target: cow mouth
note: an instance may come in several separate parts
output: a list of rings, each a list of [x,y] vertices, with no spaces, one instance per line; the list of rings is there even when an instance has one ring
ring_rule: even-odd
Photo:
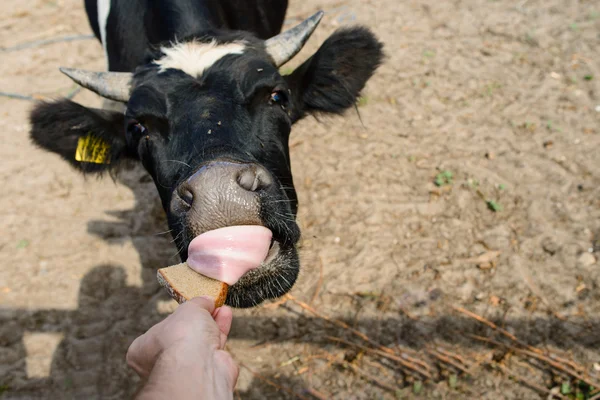
[[[263,263],[268,263],[272,261],[279,253],[280,247],[279,241],[278,241],[273,238],[272,238],[268,253]]]
[[[287,293],[293,287],[299,272],[299,260],[296,245],[299,238],[299,229],[295,223],[287,223],[282,233],[281,228],[281,222],[272,227],[261,224],[272,232],[269,249],[260,265],[245,272],[234,284],[229,287],[226,304],[236,308],[247,308],[254,307],[266,300],[280,297]],[[182,244],[184,249],[188,248],[193,239],[201,235],[193,235],[189,241],[184,239]],[[183,250],[181,256],[184,261],[188,258],[187,250]]]
[[[252,269],[242,276],[234,285],[230,286],[226,302],[227,305],[238,308],[247,308],[256,306],[266,300],[280,297],[290,291],[296,281],[299,271],[299,260],[297,250],[295,244],[287,243],[274,239],[265,259],[258,268]]]
[[[273,234],[267,255],[264,260],[257,268],[249,270],[234,284],[229,289],[226,304],[237,308],[247,308],[256,306],[266,300],[281,297],[289,291],[295,283],[299,270],[299,261],[296,246],[298,236],[289,234],[288,229],[293,232],[297,226],[285,228],[282,232],[279,223],[274,226],[265,225]]]

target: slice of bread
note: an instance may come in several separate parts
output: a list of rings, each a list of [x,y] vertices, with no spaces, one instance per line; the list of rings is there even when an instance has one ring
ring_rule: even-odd
[[[225,302],[227,296],[228,284],[219,281],[202,275],[189,268],[186,263],[175,265],[157,270],[157,278],[160,285],[166,288],[170,296],[180,304],[197,296],[209,296],[215,299],[215,307],[221,307]]]

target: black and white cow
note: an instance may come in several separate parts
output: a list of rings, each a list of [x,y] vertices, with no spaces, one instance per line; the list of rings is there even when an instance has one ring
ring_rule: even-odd
[[[108,99],[122,104],[121,112],[88,108],[67,100],[38,104],[31,113],[31,139],[41,148],[57,153],[77,169],[88,174],[115,172],[126,160],[139,161],[154,179],[182,260],[186,260],[188,243],[196,236],[209,230],[236,225],[262,225],[273,231],[273,243],[269,261],[245,275],[229,291],[227,304],[238,307],[252,307],[265,299],[278,297],[290,290],[298,276],[299,264],[296,246],[301,234],[296,223],[297,198],[292,179],[288,143],[292,125],[306,115],[318,113],[340,113],[354,105],[357,97],[382,60],[382,45],[368,29],[361,27],[343,28],[331,35],[313,55],[291,74],[282,76],[277,69],[298,53],[321,19],[323,13],[317,13],[289,31],[279,34],[287,7],[286,0],[86,0],[85,5],[93,30],[106,51],[109,72],[91,72],[73,69],[61,69],[74,81]]]

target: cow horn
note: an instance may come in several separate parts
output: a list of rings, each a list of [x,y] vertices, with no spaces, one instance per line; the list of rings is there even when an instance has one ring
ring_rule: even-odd
[[[274,60],[277,67],[283,65],[296,55],[302,48],[317,26],[324,15],[323,11],[319,11],[296,26],[265,41],[266,50]]]
[[[95,72],[78,69],[66,68],[61,67],[60,71],[81,86],[90,90],[105,98],[121,102],[127,102],[129,98],[132,75],[132,73],[120,72]]]

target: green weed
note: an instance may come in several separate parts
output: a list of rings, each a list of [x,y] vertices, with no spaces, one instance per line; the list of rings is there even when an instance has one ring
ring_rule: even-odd
[[[486,202],[489,209],[494,212],[498,212],[502,211],[503,208],[502,207],[499,203],[494,200],[487,200],[487,202]]]
[[[448,170],[445,170],[436,175],[434,182],[436,186],[440,187],[446,185],[451,185],[453,181],[453,176],[452,172]]]
[[[360,96],[357,101],[357,106],[360,107],[366,106],[368,103],[368,97],[364,96]]]

